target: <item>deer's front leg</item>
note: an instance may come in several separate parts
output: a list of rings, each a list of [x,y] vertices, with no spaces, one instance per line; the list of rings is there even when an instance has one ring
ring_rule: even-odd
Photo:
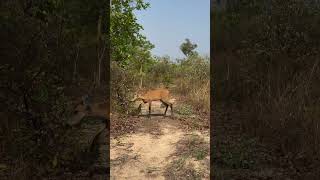
[[[151,114],[151,105],[152,101],[150,101],[149,104],[149,118]]]
[[[138,108],[137,111],[137,117],[140,117],[140,115],[142,107],[142,103],[141,103]]]

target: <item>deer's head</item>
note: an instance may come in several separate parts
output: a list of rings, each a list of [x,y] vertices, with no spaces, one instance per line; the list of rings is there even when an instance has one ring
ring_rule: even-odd
[[[136,101],[142,98],[143,98],[143,94],[145,93],[145,90],[141,89],[138,89],[134,94],[133,98],[129,101],[133,102]]]
[[[137,93],[135,93],[134,96],[130,101],[133,102],[141,98],[141,95]]]

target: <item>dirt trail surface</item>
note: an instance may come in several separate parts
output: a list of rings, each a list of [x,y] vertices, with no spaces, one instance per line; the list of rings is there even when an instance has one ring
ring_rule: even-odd
[[[131,133],[126,134],[114,137],[111,133],[110,151],[111,165],[111,180],[132,179],[209,179],[209,129],[206,131],[187,130],[183,128],[181,123],[176,116],[171,117],[171,112],[169,109],[166,117],[160,116],[143,117],[137,118],[139,122],[136,129]],[[198,152],[189,151],[194,147],[188,146],[191,143],[197,143],[198,140],[204,143],[200,144],[206,146],[207,151],[202,154]],[[152,102],[152,114],[163,114],[165,108],[161,107],[161,102]],[[142,114],[146,116],[148,107],[147,104],[142,106]],[[193,156],[198,153],[201,155],[196,160]],[[184,173],[183,177],[181,177],[181,173]]]

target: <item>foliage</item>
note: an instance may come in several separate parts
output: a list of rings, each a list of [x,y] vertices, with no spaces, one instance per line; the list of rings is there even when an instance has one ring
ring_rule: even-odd
[[[186,42],[181,45],[181,50],[188,56],[184,62],[174,62],[168,57],[152,57],[150,51],[154,46],[139,32],[144,28],[138,23],[133,11],[143,10],[147,9],[151,4],[138,0],[131,0],[125,1],[113,0],[111,7],[111,33],[111,59],[113,62],[111,68],[112,75],[111,80],[111,93],[113,105],[117,111],[128,111],[130,103],[129,102],[133,93],[138,88],[154,88],[162,84],[168,87],[174,84],[182,84],[178,81],[185,79],[189,80],[182,86],[187,86],[191,84],[197,82],[196,84],[204,83],[205,88],[200,88],[203,92],[200,93],[208,93],[205,97],[200,95],[198,89],[195,84],[191,89],[193,89],[193,96],[207,98],[207,110],[209,105],[209,92],[208,88],[209,70],[208,62],[202,63],[205,61],[194,50],[197,46],[196,44],[192,44],[190,40],[186,38]],[[189,87],[185,87],[185,92],[191,91]],[[197,99],[198,103],[204,99]],[[180,76],[179,80],[175,79]],[[207,89],[207,91],[202,90]]]
[[[147,84],[150,87],[159,86],[159,84],[164,84],[162,85],[168,86],[173,83],[175,63],[171,62],[170,57],[166,56],[163,57],[155,57],[154,61],[153,59],[153,64],[150,65],[147,72],[146,81],[150,83]]]
[[[66,91],[72,87],[72,72],[77,71],[80,77],[89,78],[96,70],[96,62],[89,57],[96,57],[96,36],[98,16],[101,15],[103,19],[107,19],[107,1],[67,0],[26,1],[11,0],[1,2],[0,12],[1,27],[0,38],[2,39],[0,56],[1,61],[0,70],[1,77],[0,90],[1,105],[3,114],[8,120],[0,123],[8,123],[5,132],[5,154],[12,163],[22,161],[29,166],[19,173],[26,173],[26,179],[33,179],[37,176],[41,177],[54,172],[56,167],[70,166],[71,162],[63,164],[61,154],[68,148],[74,149],[74,143],[68,142],[68,128],[66,122],[71,113],[69,109],[72,95]],[[105,35],[108,22],[103,20],[102,31]],[[75,61],[78,61],[79,69],[74,67]],[[82,67],[86,67],[85,71],[81,71]]]
[[[209,88],[210,82],[210,68],[209,57],[202,57],[198,55],[192,55],[187,58],[179,63],[177,67],[175,85],[176,83],[175,91],[186,98],[186,102],[190,103],[199,112],[203,112],[208,113],[210,108],[210,92]]]
[[[141,0],[130,0],[126,1],[118,0],[112,0],[111,7],[111,12],[110,35],[112,44],[111,49],[111,59],[118,62],[122,66],[128,65],[130,61],[137,59],[136,61],[142,60],[144,59],[138,56],[142,54],[136,55],[137,51],[144,53],[153,48],[153,46],[140,32],[143,28],[139,23],[138,25],[137,20],[134,14],[134,11],[139,10],[143,10],[149,7],[149,3],[146,3]]]
[[[129,108],[130,108],[129,99],[132,99],[132,94],[129,93],[133,91],[136,84],[134,78],[134,73],[130,70],[125,70],[120,67],[116,62],[112,62],[111,65],[111,74],[112,72],[111,81],[111,103],[112,107],[111,111],[124,113],[128,112]]]
[[[197,48],[197,44],[192,44],[190,40],[188,38],[184,40],[186,41],[180,45],[180,49],[186,57],[187,56],[194,55],[195,53],[194,49]]]
[[[111,96],[113,101],[112,104],[115,105],[116,109],[122,111],[128,111],[129,106],[127,100],[132,98],[130,96],[134,90],[133,86],[138,84],[140,78],[140,87],[145,76],[145,73],[152,62],[150,51],[154,46],[140,32],[143,28],[137,21],[134,12],[137,11],[146,9],[151,5],[141,0],[130,0],[126,1],[118,0],[112,0],[111,6],[110,23],[111,51],[111,61],[113,61],[111,68],[112,75],[111,80]]]
[[[319,56],[319,34],[317,30],[319,26],[319,6],[316,2],[295,0],[283,1],[278,0],[266,1],[243,0],[239,2],[239,8],[227,10],[216,14],[217,22],[215,38],[217,36],[215,57],[216,61],[213,73],[215,90],[216,94],[215,98],[217,102],[238,105],[242,115],[241,122],[243,131],[252,135],[257,136],[267,141],[271,140],[276,149],[285,154],[289,152],[302,153],[310,158],[317,153],[319,147],[316,142],[320,135],[311,129],[319,123],[311,120],[317,115],[313,112],[305,110],[317,105],[319,97],[319,66],[318,62]],[[305,142],[306,136],[311,141]]]

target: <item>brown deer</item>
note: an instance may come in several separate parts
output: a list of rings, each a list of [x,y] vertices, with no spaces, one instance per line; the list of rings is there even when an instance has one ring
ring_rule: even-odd
[[[82,112],[88,115],[99,116],[108,117],[110,112],[109,105],[107,102],[91,102],[89,103],[85,101],[87,100],[83,100],[83,102],[77,105],[75,109],[74,108],[74,113]]]
[[[104,119],[107,119],[109,118],[110,110],[109,105],[110,104],[104,101],[100,102],[92,102],[92,98],[87,95],[85,95],[79,103],[77,103],[73,110],[74,112],[73,116],[70,123],[72,124],[76,124],[80,123],[81,119],[86,116],[91,116],[100,117]],[[108,120],[107,121],[106,123],[110,123],[109,122]]]
[[[149,90],[142,94],[140,93],[136,93],[134,97],[131,101],[132,102],[140,100],[144,102],[142,103],[148,103],[149,105],[149,118],[151,114],[151,105],[152,101],[161,101],[166,107],[164,114],[165,117],[168,108],[170,105],[171,110],[171,114],[173,117],[173,104],[174,103],[170,102],[170,94],[168,89],[162,88],[157,88],[159,89]],[[141,103],[139,107],[141,110]]]

